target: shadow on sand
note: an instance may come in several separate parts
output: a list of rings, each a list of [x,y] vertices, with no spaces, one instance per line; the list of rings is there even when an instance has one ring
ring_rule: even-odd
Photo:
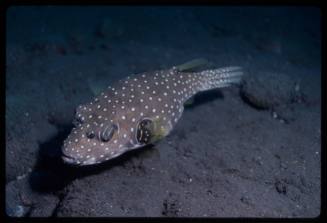
[[[62,144],[70,132],[72,125],[66,126],[54,137],[48,141],[40,145],[37,162],[29,178],[29,183],[32,189],[38,192],[45,193],[53,193],[58,192],[75,179],[99,173],[103,171],[108,170],[112,167],[117,165],[121,165],[131,157],[143,154],[150,150],[155,149],[153,145],[149,145],[142,148],[127,152],[118,157],[103,163],[97,165],[83,166],[76,166],[65,164],[61,158],[62,154],[61,149]]]
[[[223,99],[224,97],[223,93],[218,89],[213,89],[213,90],[201,92],[196,94],[193,99],[193,102],[190,104],[186,104],[184,108],[191,109],[195,107],[200,106],[200,105],[208,103],[218,99]]]

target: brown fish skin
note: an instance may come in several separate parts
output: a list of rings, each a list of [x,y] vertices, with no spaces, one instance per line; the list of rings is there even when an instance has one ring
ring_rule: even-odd
[[[75,126],[68,137],[64,142],[62,150],[63,152],[63,160],[67,163],[77,165],[88,165],[101,163],[118,156],[127,151],[141,147],[147,144],[152,143],[168,135],[181,116],[184,108],[184,104],[187,100],[198,92],[217,88],[226,87],[239,82],[243,73],[241,67],[229,67],[211,70],[207,70],[197,73],[183,72],[174,67],[167,70],[162,70],[134,75],[129,76],[119,81],[115,85],[109,87],[88,104],[78,106],[76,110],[76,114],[74,122]]]

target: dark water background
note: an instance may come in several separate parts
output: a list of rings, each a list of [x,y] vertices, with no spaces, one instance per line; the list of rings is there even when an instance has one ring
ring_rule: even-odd
[[[275,7],[133,6],[79,7],[41,6],[9,7],[6,18],[6,212],[12,216],[119,216],[250,217],[314,217],[320,214],[320,151],[321,49],[320,10],[314,7]],[[95,167],[75,168],[63,164],[60,158],[60,146],[70,130],[75,107],[90,100],[94,92],[130,74],[166,68],[186,62],[195,58],[207,58],[212,67],[233,66],[243,66],[247,75],[241,88],[220,89],[198,95],[194,104],[186,109],[182,118],[171,134],[156,145],[126,154],[117,159]]]

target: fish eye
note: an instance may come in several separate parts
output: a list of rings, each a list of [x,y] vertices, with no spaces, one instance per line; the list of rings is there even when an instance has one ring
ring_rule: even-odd
[[[137,127],[136,136],[137,141],[141,144],[145,144],[149,143],[153,134],[153,121],[149,119],[144,119],[140,121]]]
[[[105,127],[105,128],[100,135],[100,140],[104,141],[102,142],[107,142],[113,137],[114,133],[118,128],[117,125],[113,124],[111,125],[109,125]]]
[[[86,132],[86,136],[90,139],[94,138],[95,136],[95,134],[93,130],[88,131]]]

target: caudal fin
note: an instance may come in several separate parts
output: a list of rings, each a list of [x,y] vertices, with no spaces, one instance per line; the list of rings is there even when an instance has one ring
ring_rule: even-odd
[[[242,68],[237,66],[230,66],[232,67],[227,67],[211,70],[207,70],[203,71],[197,74],[201,76],[200,81],[201,79],[200,91],[210,90],[210,89],[227,87],[236,84],[240,83],[243,73]]]

